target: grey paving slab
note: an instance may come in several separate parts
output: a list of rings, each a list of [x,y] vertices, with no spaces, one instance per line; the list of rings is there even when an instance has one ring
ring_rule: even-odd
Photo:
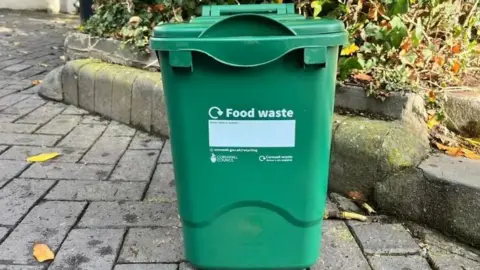
[[[17,119],[21,117],[21,115],[17,115],[5,114],[0,113],[0,123],[9,123],[13,122]]]
[[[9,230],[9,229],[4,227],[0,227],[0,243],[7,234]]]
[[[135,129],[128,126],[115,121],[111,121],[104,133],[103,136],[114,137],[133,137],[136,131]]]
[[[65,148],[38,147],[26,146],[13,146],[0,155],[0,160],[16,160],[25,161],[27,157],[28,157],[44,153],[57,152],[61,155],[53,159],[49,160],[49,162],[77,162],[82,156],[85,151],[81,149]]]
[[[66,137],[59,142],[57,146],[62,147],[81,148],[86,149],[92,146],[94,142],[98,139],[105,129],[107,127],[104,125],[95,125],[92,124],[88,125],[79,125],[74,128]]]
[[[138,263],[147,262],[145,263],[159,262],[163,263],[167,262],[172,263],[179,262],[184,258],[183,249],[183,240],[180,228],[133,228],[128,231],[118,262],[123,263],[127,262],[134,263]]]
[[[0,136],[2,144],[11,145],[35,146],[52,146],[62,137],[55,135],[47,135],[33,134],[11,133],[6,133],[0,132]]]
[[[32,209],[29,213],[5,240],[0,246],[0,260],[4,262],[8,262],[12,264],[38,264],[32,255],[32,247],[34,243],[46,243],[52,250],[56,251],[72,226],[73,226],[87,203],[81,202],[45,202]]]
[[[179,269],[180,270],[195,270],[195,268],[188,263],[184,262],[182,262],[181,264],[180,262]]]
[[[108,227],[112,228],[117,227],[128,227],[151,226],[176,226],[180,225],[177,213],[177,206],[173,203],[161,203],[139,202],[92,202],[87,209],[78,226],[83,227]]]
[[[430,270],[432,269],[425,258],[417,255],[411,255],[407,256],[370,256],[368,259],[371,265],[373,270],[396,270],[400,269],[419,270]]]
[[[21,71],[31,67],[33,65],[25,64],[15,64],[10,66],[9,66],[3,69],[2,71],[7,71],[5,72],[13,73]]]
[[[39,126],[40,125],[33,124],[29,124],[11,123],[0,123],[0,129],[2,132],[15,133],[31,133],[36,130]]]
[[[309,269],[314,270],[361,270],[369,270],[371,269],[366,259],[363,255],[353,236],[344,222],[340,221],[325,220],[323,223],[322,234],[322,242],[321,255],[317,263]]]
[[[46,69],[47,68],[34,66],[29,68],[13,74],[14,77],[26,79],[39,74],[43,74],[48,70]]]
[[[71,131],[80,121],[82,117],[75,115],[58,115],[38,130],[37,129],[36,133],[43,134],[52,134],[65,135]]]
[[[66,104],[51,102],[49,102],[43,106],[40,107],[30,113],[24,117],[16,121],[18,123],[25,123],[42,124],[46,123],[60,113],[66,108]]]
[[[411,236],[401,224],[385,224],[374,223],[370,224],[358,224],[351,226],[352,230],[356,236],[365,254],[371,255],[376,254],[378,255],[383,254],[415,254],[420,252],[419,247]]]
[[[161,150],[163,147],[164,141],[160,138],[143,132],[137,131],[137,132],[131,144],[130,143],[129,149],[156,149]]]
[[[14,93],[0,98],[0,110],[6,109],[7,108],[21,101],[30,97],[32,96],[28,95],[27,95],[19,93]]]
[[[112,169],[114,165],[85,164],[69,163],[56,162],[54,163],[35,163],[30,166],[21,176],[22,178],[45,179],[60,179],[83,180],[106,180]]]
[[[140,182],[121,182],[99,181],[73,180],[62,180],[53,188],[45,198],[48,200],[76,200],[81,201],[85,200],[92,201],[108,201],[131,200],[141,200],[146,183]]]
[[[480,262],[475,261],[459,255],[447,252],[447,251],[435,246],[429,247],[428,257],[431,262],[431,264],[435,270],[473,270],[480,269]]]
[[[0,145],[0,154],[4,152],[5,152],[5,149],[6,151],[9,146],[3,145]],[[1,154],[0,156],[1,158]]]
[[[21,161],[16,161],[0,160],[0,187],[1,187],[8,181],[14,178],[22,172],[28,165],[28,163]]]
[[[108,125],[110,121],[109,120],[104,118],[100,116],[94,115],[86,115],[82,118],[84,119],[80,122],[83,124],[99,124]]]
[[[55,181],[41,180],[33,180],[15,179],[0,189],[0,209],[2,209],[2,213],[0,216],[0,225],[8,226],[15,225],[46,192],[54,185]]]
[[[53,270],[79,269],[86,270],[99,270],[103,269],[108,270],[112,268],[115,262],[117,253],[120,248],[124,233],[124,230],[118,229],[76,229],[71,231],[63,244],[54,261],[48,269]]]
[[[9,107],[2,111],[2,113],[23,115],[28,113],[45,104],[47,101],[44,100],[37,96],[30,96],[30,98],[25,99]]]
[[[159,163],[172,163],[172,159],[171,146],[170,140],[167,140],[161,152],[159,160]]]
[[[115,270],[177,270],[179,266],[176,264],[117,264],[114,269]]]
[[[38,266],[20,265],[0,265],[0,270],[42,270],[46,267],[42,266]]]
[[[103,135],[103,136],[98,139],[92,147],[85,155],[80,162],[90,163],[103,164],[116,164],[117,162],[125,151],[126,150],[131,139],[130,137],[107,137]]]
[[[429,229],[422,227],[419,234],[423,236],[422,237],[426,245],[431,246],[435,246],[442,249],[446,252],[458,255],[475,261],[480,262],[480,252],[470,246],[464,244],[458,243],[458,242],[439,233]]]
[[[14,93],[18,92],[18,90],[10,89],[0,89],[0,98],[11,94]],[[3,108],[7,107],[4,104]]]
[[[62,113],[62,114],[71,115],[84,115],[89,114],[89,112],[85,110],[72,105],[69,105]]]
[[[0,69],[2,69],[22,62],[24,61],[21,59],[8,59],[10,60],[1,61],[0,64]]]
[[[155,172],[147,192],[145,200],[153,202],[175,202],[177,201],[173,168],[172,164],[159,164],[156,168]]]
[[[158,150],[127,150],[122,157],[115,168],[109,180],[119,180],[142,181],[148,181],[150,178],[155,168],[159,152]]]

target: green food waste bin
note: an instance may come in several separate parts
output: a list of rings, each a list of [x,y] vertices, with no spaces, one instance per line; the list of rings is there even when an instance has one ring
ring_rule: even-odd
[[[259,5],[215,6],[203,6],[202,15],[188,23],[165,24],[155,27],[150,47],[156,51],[160,61],[170,130],[174,172],[183,233],[186,259],[198,269],[277,269],[303,269],[315,264],[319,256],[322,220],[326,201],[336,74],[339,47],[347,42],[347,34],[341,21],[325,19],[307,19],[294,13],[294,4],[263,4]]]

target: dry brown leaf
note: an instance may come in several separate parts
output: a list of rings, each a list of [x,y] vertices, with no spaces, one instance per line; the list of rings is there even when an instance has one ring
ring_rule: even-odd
[[[451,51],[453,54],[457,54],[461,52],[461,45],[459,44],[454,44],[456,45],[452,46]]]
[[[373,80],[373,78],[369,75],[362,73],[358,73],[360,74],[356,74],[352,77],[354,78],[361,81],[367,81],[369,82]]]
[[[456,61],[453,64],[451,71],[454,73],[458,73],[460,70],[461,66],[460,62]]]
[[[52,260],[56,257],[55,256],[52,250],[45,244],[41,244],[35,243],[33,247],[33,255],[37,260],[38,262],[42,262],[50,260]]]

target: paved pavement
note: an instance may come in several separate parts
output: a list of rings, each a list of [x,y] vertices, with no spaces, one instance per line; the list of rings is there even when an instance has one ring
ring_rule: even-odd
[[[61,64],[63,38],[72,22],[69,17],[32,13],[17,14],[3,11],[0,17],[0,270],[158,270],[191,269],[183,260],[181,231],[177,213],[169,142],[118,123],[100,118],[74,107],[41,99],[36,94],[32,81],[43,77],[47,71]],[[434,232],[413,224],[405,224],[383,217],[376,221],[363,223],[327,220],[324,225],[322,256],[312,269],[372,269],[376,270],[419,269],[480,269],[480,251],[456,243]],[[32,256],[33,243],[45,243],[56,252],[54,262],[38,263]],[[31,164],[25,161],[27,156],[52,151],[63,153],[59,158],[48,162]],[[342,197],[333,196],[328,208],[357,209]]]

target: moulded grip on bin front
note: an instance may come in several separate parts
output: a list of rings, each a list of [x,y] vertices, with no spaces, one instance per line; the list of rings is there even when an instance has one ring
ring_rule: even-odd
[[[250,14],[241,14],[228,17],[214,24],[204,31],[198,38],[182,39],[182,42],[169,39],[162,40],[163,45],[169,50],[169,62],[172,67],[193,69],[192,52],[197,52],[205,54],[226,65],[237,67],[252,67],[264,65],[277,60],[283,56],[295,50],[303,50],[303,64],[308,65],[317,65],[324,66],[326,62],[327,47],[329,38],[325,35],[299,36],[292,30],[280,22],[262,15]],[[261,30],[255,29],[261,25]],[[330,34],[334,39],[336,34]]]
[[[229,15],[247,13],[275,13],[279,15],[284,14],[294,14],[294,4],[268,4],[266,5],[259,4],[255,5],[212,5],[214,6],[206,5],[202,6],[202,17],[209,16],[214,16]]]

